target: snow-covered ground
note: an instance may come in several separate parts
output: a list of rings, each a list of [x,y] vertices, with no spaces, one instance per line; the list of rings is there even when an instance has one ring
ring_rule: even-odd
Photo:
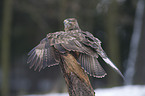
[[[95,91],[95,96],[145,96],[145,85],[130,85],[126,86],[116,87],[111,88],[97,89]],[[50,93],[52,94],[36,95],[37,94],[33,95],[23,95],[26,96],[69,96],[68,93]]]
[[[127,86],[117,87],[102,89],[97,89],[95,90],[96,96],[145,96],[145,86],[137,85],[132,86],[134,85],[129,85]]]

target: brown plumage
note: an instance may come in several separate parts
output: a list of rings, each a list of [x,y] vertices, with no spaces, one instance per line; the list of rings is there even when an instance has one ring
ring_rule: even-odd
[[[122,74],[117,67],[113,64],[104,51],[101,46],[101,41],[97,38],[94,37],[91,33],[84,31],[83,31],[80,29],[76,19],[74,18],[69,18],[65,20],[64,21],[64,30],[66,31],[61,31],[47,34],[46,38],[45,38],[41,41],[39,45],[38,45],[34,48],[28,53],[29,57],[28,59],[28,63],[30,63],[30,68],[34,66],[36,71],[37,68],[39,68],[39,71],[43,68],[52,66],[57,65],[60,63],[60,54],[64,54],[68,52],[72,54],[76,59],[78,62],[87,73],[92,76],[100,78],[104,77],[106,74],[106,73],[99,63],[97,59],[99,54],[102,58],[102,59],[114,69],[124,78]]]

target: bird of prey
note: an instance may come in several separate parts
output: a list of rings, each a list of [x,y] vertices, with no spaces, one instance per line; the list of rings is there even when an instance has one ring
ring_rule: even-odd
[[[85,71],[86,72],[91,76],[98,77],[96,78],[101,78],[105,76],[106,74],[106,72],[105,71],[97,60],[98,56],[102,57],[102,59],[124,78],[124,77],[120,71],[112,62],[108,57],[104,51],[101,46],[101,42],[98,38],[94,37],[91,33],[86,31],[82,31],[79,26],[76,19],[74,18],[69,18],[64,20],[64,31],[54,32],[56,33],[51,33],[47,34],[46,38],[40,41],[40,43],[28,53],[29,57],[27,63],[30,63],[30,67],[31,69],[34,65],[34,70],[39,69],[39,71],[43,68],[52,66],[57,65],[60,63],[61,55],[59,54],[64,54],[68,52],[72,54],[75,58],[77,61]]]

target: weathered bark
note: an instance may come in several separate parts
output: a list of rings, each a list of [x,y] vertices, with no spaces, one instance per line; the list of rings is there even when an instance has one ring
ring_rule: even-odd
[[[61,55],[61,59],[62,61],[60,65],[61,69],[62,69],[63,75],[65,79],[68,89],[69,95],[72,96],[95,96],[95,94],[93,89],[90,83],[88,76],[81,67],[76,60],[73,55],[72,55],[68,53],[67,54]]]

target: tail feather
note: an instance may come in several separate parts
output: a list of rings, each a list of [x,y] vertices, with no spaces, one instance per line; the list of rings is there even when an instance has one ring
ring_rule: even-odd
[[[108,57],[106,58],[102,58],[105,62],[115,70],[125,81],[125,78],[121,72],[110,59]]]
[[[96,50],[98,53],[106,63],[114,69],[125,81],[125,78],[121,72],[115,65],[108,57],[105,52],[102,48],[101,46],[97,49],[99,50]]]

